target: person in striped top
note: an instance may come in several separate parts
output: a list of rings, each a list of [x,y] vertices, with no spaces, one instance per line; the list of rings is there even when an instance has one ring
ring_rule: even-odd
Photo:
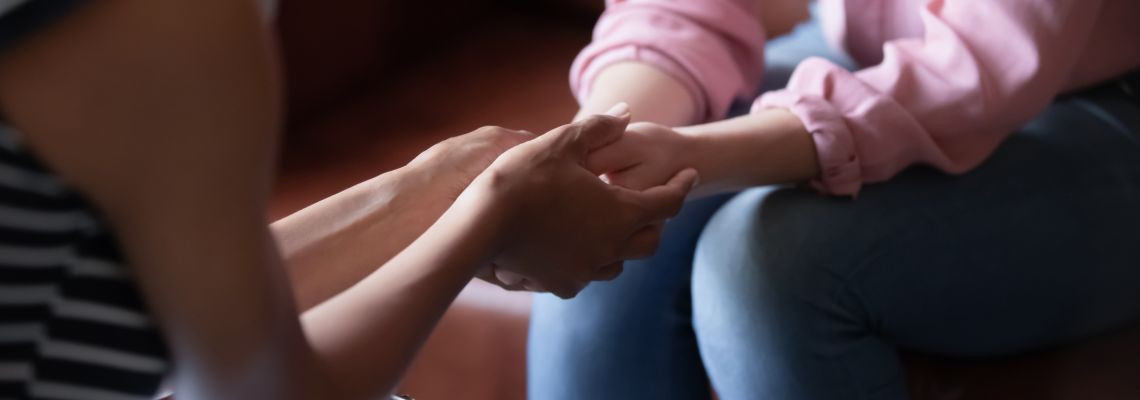
[[[133,0],[75,1],[0,0],[0,279],[0,399],[153,399],[163,377],[170,376],[177,399],[376,399],[391,393],[414,354],[457,293],[475,275],[510,288],[547,291],[570,298],[591,281],[612,278],[622,271],[621,260],[653,252],[661,221],[677,212],[696,179],[694,170],[681,171],[664,184],[640,191],[607,185],[583,166],[588,152],[619,139],[629,120],[628,106],[555,129],[542,136],[492,126],[439,143],[404,167],[377,176],[270,225],[265,220],[282,102],[274,51],[254,1],[214,0],[174,1]]]

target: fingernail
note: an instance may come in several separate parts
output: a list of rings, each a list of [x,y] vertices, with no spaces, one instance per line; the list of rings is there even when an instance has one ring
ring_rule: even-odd
[[[628,104],[624,102],[619,102],[613,106],[604,114],[616,117],[622,117],[630,113],[630,108]]]
[[[500,269],[496,269],[494,272],[497,279],[501,282],[507,285],[512,285],[520,282],[525,280],[522,276],[514,273],[513,272]]]

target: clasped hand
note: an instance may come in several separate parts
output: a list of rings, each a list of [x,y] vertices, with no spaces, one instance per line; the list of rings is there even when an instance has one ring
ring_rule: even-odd
[[[484,196],[506,208],[508,215],[499,249],[491,264],[479,272],[479,277],[508,289],[550,292],[562,298],[571,298],[592,281],[613,279],[621,273],[623,260],[649,256],[656,250],[664,220],[676,214],[698,178],[694,169],[687,169],[673,173],[652,184],[648,182],[633,188],[608,184],[586,166],[592,153],[621,141],[629,122],[628,109],[616,107],[609,115],[599,115],[557,128],[545,134],[507,150],[473,181],[464,194]]]

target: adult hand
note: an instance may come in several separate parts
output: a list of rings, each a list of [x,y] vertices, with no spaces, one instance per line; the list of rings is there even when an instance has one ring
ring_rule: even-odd
[[[493,126],[485,126],[469,133],[449,138],[434,145],[417,156],[404,167],[396,170],[391,179],[386,179],[380,190],[393,196],[391,208],[404,211],[401,218],[412,235],[403,241],[405,245],[418,236],[452,205],[469,184],[505,151],[536,137],[530,132]]]
[[[442,200],[449,206],[471,182],[504,152],[513,147],[535,138],[535,135],[527,131],[515,130],[494,126],[486,126],[469,133],[447,139],[434,145],[420,154],[407,165],[417,178],[416,182],[429,187],[435,192],[433,196],[422,197]]]
[[[507,151],[478,178],[471,189],[489,194],[489,200],[503,204],[506,218],[499,255],[493,259],[493,270],[485,271],[479,276],[508,288],[551,292],[563,298],[573,297],[591,281],[611,279],[620,274],[622,260],[647,256],[655,251],[660,237],[659,222],[677,213],[697,178],[695,170],[687,169],[666,178],[667,182],[638,190],[607,184],[585,167],[588,153],[621,139],[629,120],[627,109],[616,108],[607,116],[596,116],[558,128],[538,138]]]
[[[692,166],[688,161],[687,152],[693,148],[691,138],[665,126],[651,123],[641,122],[630,125],[623,136],[616,141],[591,153],[587,160],[586,167],[596,174],[602,175],[609,183],[637,190],[641,190],[661,184],[681,170]]]
[[[280,247],[288,262],[298,305],[303,309],[315,306],[351,286],[385,263],[414,241],[448,209],[471,181],[507,149],[533,138],[534,134],[495,127],[485,127],[470,133],[445,140],[425,151],[404,167],[385,173],[332,196],[274,223],[273,227]]]

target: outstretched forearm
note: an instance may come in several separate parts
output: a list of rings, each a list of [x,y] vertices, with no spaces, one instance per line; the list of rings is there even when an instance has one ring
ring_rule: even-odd
[[[410,245],[402,249],[379,269],[369,269],[370,274],[351,287],[314,307],[303,315],[302,320],[305,332],[330,376],[334,376],[345,398],[362,398],[366,395],[393,390],[424,341],[450,304],[479,268],[489,262],[499,239],[503,210],[481,199],[469,198],[459,202]]]
[[[773,184],[801,182],[815,178],[820,172],[814,141],[798,118],[786,109],[772,109],[712,123],[676,128],[677,132],[687,137],[692,145],[687,152],[685,164],[697,169],[701,177],[701,182],[694,195],[705,195],[739,190],[750,187]]]
[[[467,185],[504,151],[535,137],[531,133],[496,127],[484,127],[473,132],[448,139],[433,146],[403,167],[383,174],[338,193],[274,223],[272,229],[283,254],[299,308],[304,311],[347,289],[384,264],[414,241],[448,209]]]
[[[283,255],[292,284],[298,308],[302,311],[308,310],[358,282],[374,270],[388,261],[419,237],[451,204],[450,199],[423,192],[425,175],[415,166],[406,166],[358,184],[273,223],[271,227]]]

